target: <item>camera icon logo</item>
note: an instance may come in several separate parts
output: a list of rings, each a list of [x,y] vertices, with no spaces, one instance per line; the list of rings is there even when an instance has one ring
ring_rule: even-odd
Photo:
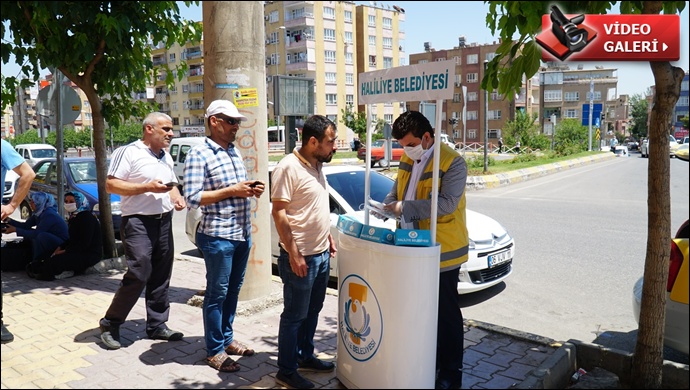
[[[570,19],[566,17],[556,5],[552,5],[550,15],[551,29],[543,32],[536,37],[537,43],[558,59],[562,61],[566,60],[570,55],[583,49],[596,37],[597,33],[583,24],[586,15],[581,14]]]

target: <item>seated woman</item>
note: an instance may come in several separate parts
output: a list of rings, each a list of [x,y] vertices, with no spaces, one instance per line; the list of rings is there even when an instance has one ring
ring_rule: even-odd
[[[35,192],[30,195],[30,205],[34,213],[24,222],[17,221],[12,219],[7,220],[8,226],[3,233],[15,233],[24,240],[19,244],[24,250],[8,259],[3,255],[3,271],[6,265],[14,270],[24,269],[30,262],[43,259],[49,258],[58,246],[65,242],[69,237],[67,224],[63,218],[58,215],[56,202],[52,195],[44,192]]]
[[[27,268],[27,273],[32,277],[43,280],[63,279],[78,274],[82,274],[88,268],[99,262],[102,258],[102,238],[100,224],[97,218],[91,213],[89,203],[82,193],[74,191],[65,194],[65,209],[69,214],[68,224],[69,230],[69,239],[58,247],[48,259],[32,262]]]

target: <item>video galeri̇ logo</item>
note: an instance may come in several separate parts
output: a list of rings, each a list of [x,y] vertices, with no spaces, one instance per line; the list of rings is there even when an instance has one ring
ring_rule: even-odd
[[[536,37],[536,41],[545,49],[550,53],[562,61],[569,57],[573,53],[581,51],[596,37],[597,33],[593,30],[582,24],[585,19],[585,15],[581,14],[570,19],[567,18],[555,4],[551,8],[550,18],[552,23],[550,31],[546,31]]]

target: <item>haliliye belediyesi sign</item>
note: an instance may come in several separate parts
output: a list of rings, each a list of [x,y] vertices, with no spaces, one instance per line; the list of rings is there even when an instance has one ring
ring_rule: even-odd
[[[359,74],[358,95],[358,104],[372,104],[399,101],[431,101],[452,99],[454,93],[455,61],[449,60],[378,70]]]

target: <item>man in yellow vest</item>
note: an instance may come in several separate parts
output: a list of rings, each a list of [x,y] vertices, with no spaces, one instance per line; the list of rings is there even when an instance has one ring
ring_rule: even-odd
[[[436,240],[441,246],[439,286],[437,348],[436,359],[437,377],[435,387],[439,389],[460,389],[462,382],[462,367],[464,340],[463,319],[459,304],[459,295],[457,288],[460,265],[468,260],[469,239],[466,223],[466,204],[465,189],[467,177],[467,168],[465,160],[454,150],[442,142],[440,146]],[[399,116],[395,121],[392,128],[392,135],[404,148],[405,153],[401,158],[397,177],[391,191],[384,200],[385,208],[398,217],[398,228],[430,230],[432,181],[433,175],[434,143],[434,131],[426,117],[418,111],[408,111]]]

